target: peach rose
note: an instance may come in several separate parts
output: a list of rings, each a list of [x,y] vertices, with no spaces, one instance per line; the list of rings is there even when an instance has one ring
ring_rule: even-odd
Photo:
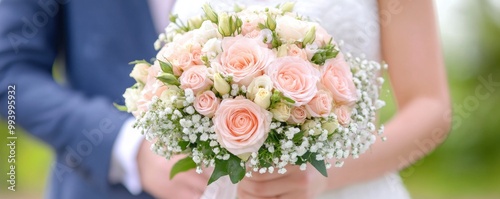
[[[202,54],[202,48],[200,46],[196,46],[191,49],[191,59],[193,64],[196,65],[202,65],[204,64],[201,58]]]
[[[176,55],[177,57],[176,45],[173,43],[167,43],[164,47],[160,49],[160,50],[156,56],[156,59],[165,62],[173,62],[170,60],[175,60],[173,59]],[[172,68],[173,68],[174,75],[179,76],[182,74],[182,70],[178,64],[173,64]]]
[[[288,56],[294,56],[299,57],[305,60],[308,60],[308,58],[307,54],[305,50],[298,47],[297,45],[293,44],[288,46],[287,52]]]
[[[160,74],[161,70],[159,64],[160,63],[156,61],[155,63],[148,68],[148,75],[146,79],[146,83],[142,92],[142,98],[148,100],[146,101],[150,101],[153,97],[154,96],[160,97],[164,90],[168,88],[165,84],[157,79],[155,78]]]
[[[210,118],[214,115],[219,105],[220,101],[220,99],[215,96],[214,92],[213,92],[209,90],[208,91],[204,91],[203,93],[197,95],[194,102],[194,107],[198,113]]]
[[[325,117],[329,115],[333,106],[333,101],[332,96],[330,92],[325,90],[319,90],[309,103],[305,105],[306,108],[309,113],[312,117]]]
[[[323,46],[327,44],[332,38],[332,36],[328,34],[328,32],[322,27],[317,23],[314,23],[315,28],[316,26],[315,43],[319,46]]]
[[[196,65],[193,62],[193,57],[190,51],[180,51],[174,58],[172,62],[172,64],[179,68],[183,71],[186,71],[191,67]]]
[[[209,89],[209,87],[213,85],[213,81],[208,77],[209,74],[206,66],[201,65],[197,65],[192,67],[183,73],[182,74],[179,78],[180,84],[182,89],[186,89],[188,88],[192,89],[195,94],[202,91]]]
[[[156,78],[161,71],[158,61],[154,61],[156,62],[148,68],[148,75],[143,89],[140,94],[141,96],[137,102],[137,109],[135,113],[134,114],[135,116],[139,115],[144,112],[148,111],[148,107],[153,97],[155,96],[159,98],[162,94],[168,87],[162,82],[157,79]]]
[[[270,124],[272,120],[272,114],[251,101],[242,97],[237,97],[234,99],[226,99],[222,101],[213,118],[217,139],[221,146],[225,148],[234,155],[243,156],[253,152],[257,152],[264,142],[270,130]]]
[[[295,101],[295,106],[299,106],[307,104],[315,95],[317,91],[317,85],[320,75],[318,70],[312,66],[310,62],[309,62],[297,57],[287,56],[276,59],[266,70],[267,74],[271,79],[276,89],[283,93],[283,95],[292,99]]]
[[[343,105],[335,107],[334,112],[336,114],[338,122],[342,125],[346,127],[350,123],[351,119],[351,109],[350,107],[345,105]]]
[[[334,101],[338,104],[343,104],[350,105],[354,104],[357,99],[356,88],[353,81],[353,77],[349,66],[343,57],[343,55],[339,53],[336,58],[331,59],[327,60],[323,68],[323,73],[321,83],[332,93]]]
[[[308,60],[308,56],[307,52],[303,49],[299,48],[296,44],[284,44],[277,48],[279,49],[278,50],[277,57],[292,56],[300,57],[301,58],[305,60]]]
[[[304,123],[308,115],[307,112],[306,108],[303,106],[297,106],[299,107],[294,107],[292,108],[290,117],[287,122],[291,124],[300,124]]]
[[[258,23],[255,21],[243,21],[242,25],[241,29],[242,27],[241,34],[243,35],[247,35],[247,34],[252,32],[256,30],[258,30]]]
[[[249,38],[239,35],[235,37],[225,37],[222,41],[222,52],[219,56],[219,63],[215,65],[216,71],[224,75],[233,75],[233,81],[241,85],[248,86],[254,78],[263,74],[263,70],[268,67],[269,63],[274,59],[274,55],[272,51],[268,49],[264,43],[256,39]]]

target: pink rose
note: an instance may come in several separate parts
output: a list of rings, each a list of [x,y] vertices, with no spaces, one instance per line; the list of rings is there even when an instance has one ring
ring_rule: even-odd
[[[319,90],[309,103],[305,105],[306,108],[309,113],[312,117],[325,117],[329,115],[332,109],[333,103],[333,101],[332,96],[330,92],[325,90]]]
[[[172,60],[174,60],[175,57],[178,56],[178,52],[176,50],[176,45],[173,43],[167,43],[164,47],[160,49],[160,50],[156,56],[156,59],[165,62],[169,62],[169,61],[173,64],[172,68],[173,68],[174,75],[179,76],[182,74],[182,70],[180,66],[177,64],[172,63],[171,59]]]
[[[195,94],[199,92],[207,90],[209,87],[213,85],[213,81],[207,77],[209,76],[209,75],[207,67],[203,65],[198,65],[192,67],[186,71],[182,73],[182,74],[179,78],[180,84],[182,89],[186,89],[188,88],[192,89]]]
[[[334,101],[338,104],[343,104],[350,105],[354,104],[357,99],[356,88],[353,81],[353,77],[349,66],[345,60],[340,52],[336,58],[327,60],[323,68],[323,73],[321,83],[332,93]]]
[[[218,109],[215,113],[213,120],[218,141],[222,147],[226,148],[230,152],[235,155],[244,155],[253,152],[257,152],[264,142],[270,130],[270,124],[272,120],[272,114],[251,101],[242,97],[237,97],[234,99],[226,99],[221,102]]]
[[[308,115],[307,112],[306,108],[304,106],[300,106],[298,107],[294,107],[292,108],[290,117],[287,122],[291,124],[300,124],[304,123]]]
[[[139,100],[137,102],[137,106],[138,110],[133,114],[136,115],[140,115],[140,113],[148,111],[148,107],[151,101],[154,96],[159,97],[161,96],[164,91],[169,88],[165,85],[165,84],[157,79],[156,78],[161,71],[158,61],[154,61],[156,62],[148,68],[148,73],[144,87],[140,94],[141,96]]]
[[[161,70],[159,64],[160,63],[156,61],[155,63],[148,68],[148,75],[146,79],[146,83],[142,92],[143,98],[149,101],[155,96],[160,97],[164,90],[168,88],[163,82],[159,81],[156,77],[160,74]]]
[[[299,57],[305,60],[308,60],[308,58],[307,54],[305,50],[298,47],[297,45],[293,44],[292,45],[288,45],[288,50],[287,52],[288,56],[294,56]]]
[[[350,107],[345,105],[343,105],[335,107],[334,112],[336,114],[338,122],[342,125],[346,127],[350,123],[351,119],[351,109]]]
[[[247,34],[257,30],[258,32],[258,23],[255,21],[243,21],[242,25],[241,29],[242,27],[241,34],[243,35],[247,35]]]
[[[150,102],[147,101],[143,99],[141,99],[137,101],[137,108],[134,112],[133,110],[132,113],[136,118],[140,116],[143,113],[148,111],[148,106]]]
[[[234,37],[225,37],[222,41],[222,47],[223,51],[218,56],[219,63],[215,65],[216,71],[225,75],[233,75],[233,81],[241,85],[247,86],[251,83],[252,79],[263,74],[263,71],[274,58],[273,52],[267,48],[265,44],[257,39],[248,38],[241,35]]]
[[[202,93],[197,95],[195,100],[194,103],[194,107],[198,113],[210,118],[213,117],[213,116],[219,105],[220,101],[220,99],[216,97],[214,93],[212,91],[208,90],[209,91],[205,91]]]
[[[322,27],[319,24],[315,23],[316,30],[315,41],[314,43],[318,45],[319,46],[323,46],[327,44],[332,38],[332,36],[328,34],[328,32]]]
[[[295,106],[299,106],[307,104],[315,95],[317,91],[317,85],[320,75],[318,70],[311,65],[311,63],[302,59],[297,57],[286,56],[277,59],[271,63],[271,65],[267,68],[266,72],[274,84],[275,88],[284,94],[284,96],[291,98],[295,101]]]
[[[193,62],[193,58],[192,54],[188,51],[181,51],[175,56],[174,57],[172,63],[175,66],[179,68],[183,71],[186,71],[191,67],[196,65]]]
[[[201,58],[202,54],[202,48],[199,46],[195,47],[194,46],[191,50],[191,59],[193,64],[196,65],[204,65],[204,64]]]
[[[245,33],[245,37],[255,39],[260,39],[261,35],[261,31],[257,30],[255,30],[253,31],[246,34]]]

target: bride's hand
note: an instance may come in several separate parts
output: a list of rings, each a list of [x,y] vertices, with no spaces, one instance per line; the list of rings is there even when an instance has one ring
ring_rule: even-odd
[[[249,178],[245,178],[238,184],[238,198],[245,199],[288,199],[313,199],[318,197],[326,188],[327,178],[323,176],[317,171],[314,168],[310,167],[304,171],[301,171],[298,166],[288,166],[286,174],[280,174],[276,173],[270,174],[269,173],[263,174],[253,173],[253,177]]]
[[[144,191],[148,192],[150,194],[155,198],[168,199],[186,198],[187,199],[199,199],[202,195],[206,187],[211,171],[206,170],[201,174],[197,174],[194,169],[177,174],[172,180],[169,179],[170,171],[172,167],[176,162],[185,156],[176,156],[169,160],[153,153],[150,149],[151,144],[147,141],[143,141],[139,151],[138,157],[137,157],[141,182]]]

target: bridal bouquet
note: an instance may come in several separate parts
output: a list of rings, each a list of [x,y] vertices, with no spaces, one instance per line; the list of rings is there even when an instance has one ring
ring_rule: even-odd
[[[153,62],[134,61],[135,66],[130,75],[138,82],[124,92],[126,110],[137,118],[136,127],[141,129],[146,138],[155,142],[151,150],[167,158],[180,154],[187,156],[175,164],[171,172],[171,178],[177,173],[191,169],[201,173],[205,167],[215,167],[208,184],[228,175],[233,184],[254,173],[285,173],[288,165],[298,165],[303,171],[311,165],[326,177],[329,166],[341,167],[344,159],[350,156],[355,158],[367,150],[383,130],[375,127],[376,110],[385,104],[377,98],[383,79],[378,76],[382,66],[378,63],[354,57],[340,51],[335,41],[321,25],[293,12],[293,3],[285,3],[273,8],[236,8],[234,12],[216,12],[209,4],[203,5],[204,15],[189,19],[186,23],[173,16],[165,34],[161,34],[155,46],[159,51]]]

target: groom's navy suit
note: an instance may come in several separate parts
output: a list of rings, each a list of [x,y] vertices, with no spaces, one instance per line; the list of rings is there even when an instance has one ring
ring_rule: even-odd
[[[58,158],[53,166],[47,197],[64,199],[135,198],[121,184],[113,185],[108,181],[111,153],[115,139],[123,123],[130,115],[116,110],[111,102],[123,103],[122,94],[125,88],[133,85],[133,80],[128,76],[132,68],[127,62],[138,59],[149,59],[155,56],[153,45],[157,35],[154,28],[148,5],[147,0],[0,0],[0,110],[2,118],[7,119],[8,85],[15,85],[15,123],[28,132],[51,146]],[[53,68],[55,60],[60,60],[56,65],[63,66],[64,83],[56,83],[53,77]],[[143,193],[138,198],[151,198],[147,194]]]

